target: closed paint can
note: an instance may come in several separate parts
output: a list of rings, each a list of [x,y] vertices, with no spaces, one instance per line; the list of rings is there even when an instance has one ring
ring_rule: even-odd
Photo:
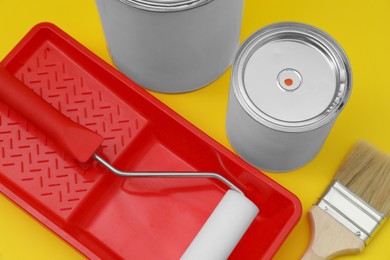
[[[349,61],[345,53],[338,43],[330,36],[321,30],[306,24],[289,22],[283,22],[270,25],[261,29],[248,38],[239,49],[233,65],[226,123],[228,138],[236,152],[253,165],[261,169],[273,172],[284,172],[298,168],[308,163],[318,154],[332,127],[337,117],[345,105],[351,93],[352,74]]]
[[[230,66],[239,47],[239,41],[242,16],[243,0],[96,0],[99,13],[111,57],[117,68],[141,86],[157,92],[172,93],[189,92],[200,88],[217,79]]]

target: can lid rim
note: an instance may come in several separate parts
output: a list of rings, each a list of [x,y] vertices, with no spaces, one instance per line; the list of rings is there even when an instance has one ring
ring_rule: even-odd
[[[208,3],[214,0],[118,0],[121,2],[130,6],[140,9],[148,11],[159,12],[173,12],[182,11],[194,8]]]
[[[351,67],[348,58],[340,45],[329,35],[321,30],[306,24],[295,22],[280,22],[264,27],[250,36],[242,45],[238,51],[233,63],[232,74],[232,87],[235,95],[239,103],[248,114],[257,121],[275,130],[286,132],[302,132],[314,130],[333,121],[343,109],[350,96],[352,87],[352,76]],[[291,122],[280,120],[270,116],[261,111],[252,101],[246,92],[243,80],[243,73],[247,62],[255,51],[263,44],[277,38],[286,33],[291,35],[295,34],[301,37],[308,37],[315,40],[320,43],[320,48],[327,52],[327,55],[331,55],[334,62],[335,69],[338,70],[338,81],[339,91],[330,106],[322,113],[314,117],[307,120]]]

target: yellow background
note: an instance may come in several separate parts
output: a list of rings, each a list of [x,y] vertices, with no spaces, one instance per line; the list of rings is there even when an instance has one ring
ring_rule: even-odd
[[[266,174],[297,195],[302,202],[303,212],[301,220],[277,253],[273,259],[299,259],[309,242],[310,232],[306,212],[330,183],[337,168],[352,145],[359,139],[366,139],[384,151],[390,152],[390,121],[390,0],[360,1],[345,0],[341,1],[332,0],[324,1],[300,0],[285,1],[277,0],[245,0],[241,37],[242,41],[258,29],[271,23],[282,21],[296,21],[308,23],[322,29],[332,35],[344,48],[351,61],[354,81],[351,99],[337,121],[322,150],[313,161],[301,169],[283,174]],[[12,47],[37,23],[47,21],[54,23],[106,61],[111,62],[106,47],[96,7],[93,0],[68,0],[64,1],[42,0],[27,1],[7,0],[0,0],[0,59],[10,52]],[[83,257],[75,250],[7,200],[4,196],[0,196],[0,259],[78,259]],[[191,93],[174,95],[153,94],[184,117],[231,150],[225,132],[225,118],[230,75],[230,69],[216,81],[205,88]],[[385,224],[361,255],[344,257],[339,259],[390,259],[390,224]]]

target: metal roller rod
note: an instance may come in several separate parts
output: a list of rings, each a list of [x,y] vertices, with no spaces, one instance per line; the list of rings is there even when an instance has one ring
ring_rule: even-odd
[[[195,172],[128,172],[122,171],[117,169],[97,154],[93,154],[93,158],[94,158],[101,164],[116,175],[127,177],[178,177],[183,178],[181,177],[190,178],[212,178],[217,179],[227,185],[231,189],[238,192],[243,195],[245,194],[236,186],[224,177],[220,175],[215,173]]]

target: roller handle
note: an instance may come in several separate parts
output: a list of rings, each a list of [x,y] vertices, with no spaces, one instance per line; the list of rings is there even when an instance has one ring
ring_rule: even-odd
[[[308,213],[310,223],[312,231],[311,241],[307,250],[301,259],[302,260],[317,260],[332,259],[340,255],[355,254],[360,252],[365,248],[365,243],[352,232],[323,210],[317,206],[313,206]]]
[[[21,115],[36,127],[42,131],[65,152],[81,162],[87,162],[100,146],[103,140],[102,136],[76,123],[62,114],[11,74],[4,68],[0,66],[0,100],[5,104]]]

